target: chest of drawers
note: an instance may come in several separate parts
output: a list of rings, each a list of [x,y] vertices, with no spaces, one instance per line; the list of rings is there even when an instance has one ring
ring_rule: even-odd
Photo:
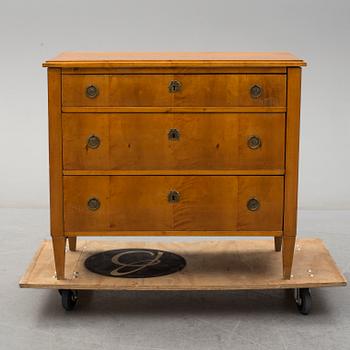
[[[288,53],[71,53],[62,54],[43,64],[48,68],[51,230],[57,278],[64,279],[65,251],[67,239],[71,250],[75,250],[77,236],[145,235],[273,236],[276,252],[282,249],[283,277],[290,279],[296,233],[299,125],[301,69],[305,62]]]

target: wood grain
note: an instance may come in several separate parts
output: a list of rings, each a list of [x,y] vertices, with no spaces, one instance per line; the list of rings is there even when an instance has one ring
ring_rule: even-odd
[[[301,67],[305,62],[288,53],[78,53],[65,53],[43,64],[48,68],[49,102],[50,190],[51,226],[58,278],[64,278],[65,242],[69,236],[70,248],[74,251],[78,235],[252,235],[275,236],[275,249],[279,250],[282,242],[283,278],[290,278],[295,242],[298,181],[298,158]],[[181,201],[168,205],[166,194],[173,189],[180,189]],[[247,140],[252,135],[262,139],[262,147],[255,150],[247,148]],[[93,212],[87,209],[87,199],[97,196],[101,201],[101,208]],[[92,135],[98,136],[102,142],[97,149],[87,148],[87,138]],[[256,212],[247,210],[247,198],[258,198],[261,205]],[[86,87],[96,85],[100,94],[95,98],[86,97]],[[168,88],[170,80],[181,81],[181,90],[172,94]],[[179,141],[168,141],[168,131],[174,128],[180,131]],[[253,99],[250,90],[254,84],[262,87],[262,95]]]
[[[176,170],[157,170],[151,169],[149,170],[64,170],[63,173],[65,175],[77,176],[82,175],[102,175],[107,176],[111,175],[122,176],[128,175],[128,176],[151,175],[199,175],[203,176],[212,175],[284,175],[284,169],[242,170],[196,170],[198,169],[184,170],[180,169]]]
[[[65,252],[66,246],[66,237],[52,236],[52,242],[53,254],[55,262],[55,275],[58,280],[64,279],[65,277],[65,260],[66,250]]]
[[[167,114],[98,114],[63,114],[63,161],[65,170],[155,170],[223,170],[228,169],[243,170],[284,169],[285,118],[283,114],[210,114]],[[249,148],[248,141],[251,136],[259,137],[261,141],[261,147],[256,149]],[[89,148],[87,143],[92,134],[102,142],[98,148]],[[168,135],[171,129],[176,129],[180,135],[179,140],[169,140]]]
[[[49,136],[49,160],[50,182],[50,213],[51,235],[54,236],[63,236],[63,189],[62,172],[63,164],[62,137],[61,101],[61,69],[57,68],[50,68],[48,71],[48,114]]]
[[[62,130],[61,107],[61,68],[48,68],[48,114],[49,118],[48,122],[49,128],[49,161],[50,183],[50,231],[53,242],[53,249],[55,261],[56,274],[58,279],[63,279],[65,272],[65,245],[64,230],[63,207],[63,177],[62,170],[63,166],[62,143]]]
[[[285,236],[296,236],[298,189],[298,170],[299,148],[300,109],[301,68],[290,68],[288,71],[288,106],[286,118],[287,127],[286,130],[286,163],[285,186],[285,200],[284,232]]]
[[[92,241],[79,241],[77,252],[67,252],[67,277],[64,281],[52,278],[54,267],[51,251],[51,243],[47,241],[43,242],[35,258],[20,282],[21,288],[42,288],[90,290],[232,290],[330,287],[331,286],[344,286],[348,283],[336,265],[329,252],[322,241],[318,239],[305,239],[297,241],[298,249],[295,254],[295,262],[293,266],[293,278],[286,280],[281,277],[281,254],[274,251],[272,240],[208,241],[182,242],[158,242]],[[83,266],[86,258],[98,252],[114,249],[131,248],[137,248],[148,249],[159,249],[173,252],[182,256],[186,259],[187,265],[182,271],[170,275],[154,278],[135,279],[131,278],[113,278],[92,273]],[[72,271],[76,271],[80,274],[75,278]],[[312,277],[308,271],[312,271]]]
[[[305,66],[306,62],[287,52],[191,52],[95,52],[64,52],[52,59],[47,61],[42,66],[47,67],[106,67],[110,68],[123,66],[130,67],[150,67],[154,66],[161,67],[192,67],[262,67],[271,67],[280,66],[284,67],[299,66]]]
[[[258,107],[103,107],[84,106],[80,107],[62,107],[62,112],[69,113],[214,113],[267,113],[285,113],[287,109],[284,105],[284,107],[266,107],[262,106]]]
[[[78,231],[189,231],[197,230],[258,231],[277,231],[282,229],[283,177],[273,176],[176,176],[64,176],[65,230],[69,232]],[[260,208],[254,212],[247,210],[247,201],[251,198],[257,198],[260,202]],[[98,198],[101,205],[97,211],[88,210],[87,203],[90,198]],[[168,203],[168,193],[173,190],[180,192],[180,200],[175,203]]]
[[[295,250],[296,237],[294,235],[293,237],[287,236],[283,236],[282,251],[283,271],[283,277],[286,279],[290,279],[291,277],[293,261]]]
[[[285,106],[286,100],[286,76],[282,74],[261,75],[255,74],[235,74],[207,75],[200,74],[194,75],[167,74],[159,75],[136,75],[63,75],[62,82],[62,102],[64,107],[98,106],[105,107],[111,106],[124,107],[148,107],[152,106],[163,107],[196,107],[200,106],[209,107],[233,107],[237,106],[244,107],[274,106],[279,107]],[[173,79],[180,82],[182,86],[180,91],[171,94],[168,89],[169,84]],[[92,85],[99,89],[99,95],[95,98],[86,97],[86,88]],[[250,94],[250,88],[255,85],[259,85],[263,89],[260,97],[252,98]]]
[[[68,237],[69,247],[70,251],[75,251],[76,249],[77,241],[77,237]]]
[[[287,104],[287,110],[286,121],[287,125],[286,132],[286,165],[284,199],[284,227],[283,258],[283,273],[285,278],[289,278],[291,273],[291,268],[293,261],[294,246],[297,229],[297,217],[298,195],[298,170],[299,148],[300,109],[301,68],[288,68]]]
[[[275,251],[281,251],[282,243],[282,237],[276,237],[278,236],[274,237]]]
[[[62,68],[62,74],[77,74],[82,75],[89,74],[172,74],[176,73],[177,74],[286,74],[286,67],[235,67],[220,67],[210,66],[206,67],[201,66],[197,67],[193,66],[189,67],[182,66],[162,67],[157,65],[148,67],[138,67],[137,70],[133,67],[122,66],[105,68],[98,67],[92,68],[73,67],[69,68]]]
[[[216,237],[239,236],[264,237],[282,237],[283,231],[280,230],[276,231],[261,231],[263,230],[255,231],[227,231],[223,230],[219,231],[207,230],[188,231],[190,230],[182,231],[173,230],[169,231],[157,231],[153,230],[147,231],[148,230],[138,231],[111,231],[66,231],[65,234],[68,237],[87,236],[118,236],[122,237],[129,236],[152,236],[156,237],[161,236],[194,236],[207,237],[211,236]]]

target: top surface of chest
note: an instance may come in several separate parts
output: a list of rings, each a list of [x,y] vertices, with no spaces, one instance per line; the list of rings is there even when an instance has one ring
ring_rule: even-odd
[[[51,59],[46,61],[43,65],[45,67],[61,67],[65,68],[74,67],[112,67],[174,67],[189,66],[208,67],[282,67],[305,66],[306,63],[292,54],[287,52],[253,52],[199,52],[195,53],[183,52],[172,53],[162,52],[151,53],[151,52],[138,53],[112,52],[64,52]]]

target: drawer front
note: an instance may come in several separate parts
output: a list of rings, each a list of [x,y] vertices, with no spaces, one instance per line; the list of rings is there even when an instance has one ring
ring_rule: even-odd
[[[197,169],[201,170],[228,169],[284,169],[284,154],[285,120],[284,114],[273,113],[247,114],[240,113],[232,114],[216,113],[164,114],[152,114],[132,113],[130,114],[63,114],[63,160],[65,169],[92,170],[136,170]]]
[[[273,231],[282,229],[283,194],[283,186],[284,180],[282,176],[104,176],[64,176],[64,206],[65,232],[85,232],[122,231],[159,231],[180,230],[189,231],[203,230],[246,231]]]
[[[282,74],[233,74],[205,75],[201,74],[195,75],[168,75],[62,75],[62,102],[64,107],[82,107],[86,106],[103,107],[150,107],[154,106],[165,107],[245,107],[284,107],[286,103],[286,76]]]

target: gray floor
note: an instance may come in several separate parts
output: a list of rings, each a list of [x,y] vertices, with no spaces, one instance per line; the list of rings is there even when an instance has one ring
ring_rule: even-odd
[[[81,303],[75,311],[68,313],[61,308],[58,292],[50,290],[38,290],[20,289],[17,284],[40,241],[48,237],[48,211],[39,209],[0,209],[1,228],[0,267],[0,349],[36,349],[121,349],[125,350],[136,349],[241,349],[350,349],[350,293],[348,287],[318,289],[313,291],[313,312],[307,317],[297,314],[291,295],[284,291],[226,292],[180,292],[81,292]],[[340,211],[303,211],[299,217],[299,237],[320,237],[325,241],[338,265],[348,279],[350,267],[350,212]],[[184,240],[194,240],[197,238],[184,238]]]

